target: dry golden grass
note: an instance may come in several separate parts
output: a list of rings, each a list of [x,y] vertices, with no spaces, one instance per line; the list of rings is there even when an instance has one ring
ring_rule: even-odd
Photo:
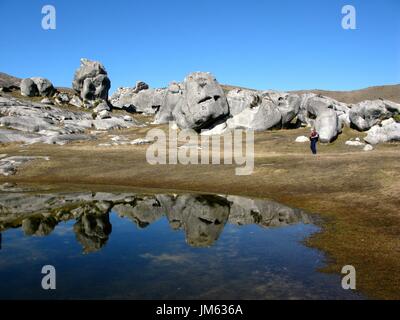
[[[380,145],[372,152],[363,152],[362,148],[345,146],[344,142],[348,139],[365,135],[348,129],[331,145],[319,145],[319,156],[310,155],[308,142],[304,144],[294,143],[295,138],[300,135],[308,135],[309,129],[282,130],[259,133],[255,135],[255,170],[251,176],[235,176],[235,165],[148,165],[145,156],[147,146],[129,146],[99,147],[98,143],[110,142],[110,134],[119,134],[133,139],[144,137],[149,127],[100,134],[97,141],[73,143],[65,146],[39,145],[24,146],[13,144],[2,146],[0,152],[10,155],[22,155],[49,156],[51,161],[35,161],[21,168],[14,177],[0,177],[0,182],[33,183],[40,185],[57,185],[60,191],[77,185],[86,189],[120,190],[129,188],[175,190],[244,195],[271,199],[318,214],[323,218],[323,231],[307,240],[308,245],[326,251],[331,261],[325,272],[340,272],[342,266],[350,264],[357,268],[357,288],[372,298],[400,298],[400,203],[398,196],[400,188],[400,143]]]

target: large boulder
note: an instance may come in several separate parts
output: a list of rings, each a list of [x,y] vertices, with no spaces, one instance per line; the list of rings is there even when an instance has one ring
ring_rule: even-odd
[[[315,128],[319,134],[319,138],[322,143],[328,143],[335,139],[340,131],[339,122],[338,117],[335,111],[331,109],[327,109],[320,112],[315,121]]]
[[[201,72],[195,72],[187,76],[184,81],[184,97],[181,104],[179,102],[179,108],[175,114],[177,125],[182,129],[190,128],[198,131],[202,129],[206,129],[211,127],[220,120],[228,116],[229,114],[229,108],[226,97],[223,90],[213,75],[209,73]]]
[[[230,115],[234,116],[240,113],[244,110],[248,108],[252,108],[258,106],[262,100],[260,96],[256,91],[248,90],[238,88],[232,90],[228,92],[227,96],[228,106],[229,104]]]
[[[298,95],[294,94],[289,94],[279,99],[278,98],[278,102],[277,107],[281,114],[282,118],[282,124],[283,126],[291,122],[297,115],[300,109],[301,99],[302,98]]]
[[[352,127],[360,131],[365,131],[369,129],[373,126],[379,124],[383,120],[387,119],[400,111],[397,109],[400,105],[395,104],[390,102],[388,103],[382,100],[377,100],[371,101],[367,100],[352,106],[349,115]]]
[[[20,87],[21,91],[21,95],[28,96],[28,97],[39,96],[44,96],[48,97],[53,95],[56,91],[51,81],[45,78],[39,77],[34,77],[32,78],[27,78],[22,80],[21,83]]]
[[[145,89],[147,90],[142,90],[132,96],[131,102],[136,112],[148,114],[154,114],[158,112],[162,107],[165,101],[165,98],[167,91],[166,89]]]
[[[264,99],[260,105],[256,107],[252,108],[246,108],[240,113],[227,120],[227,124],[230,129],[242,129],[258,131],[263,131],[274,127],[280,125],[282,117],[280,111],[272,101]]]
[[[55,92],[56,91],[51,81],[45,78],[39,77],[34,77],[32,78],[31,78],[37,87],[39,95],[42,96],[48,96],[46,97],[52,96]]]
[[[371,128],[367,133],[367,137],[364,138],[365,141],[370,144],[375,144],[388,142],[393,141],[400,141],[400,123],[394,122],[395,121],[391,121],[385,123],[381,125],[376,125]]]
[[[310,93],[300,95],[300,103],[298,117],[299,121],[305,124],[313,126],[318,115],[328,109],[334,110],[338,116],[345,115],[349,113],[349,109],[346,104],[337,101],[331,98],[311,93]],[[342,116],[344,123],[347,116]]]
[[[82,99],[87,100],[94,100],[99,99],[108,100],[108,94],[111,84],[110,80],[104,67],[100,62],[95,61],[91,61],[87,59],[81,59],[81,63],[80,67],[76,71],[74,77],[73,84],[72,82],[73,89],[79,93]]]
[[[20,85],[21,95],[30,97],[37,96],[38,96],[38,89],[35,83],[32,79],[28,78],[22,80]]]
[[[149,85],[142,81],[137,81],[135,87],[121,87],[117,89],[117,91],[112,94],[110,98],[110,101],[113,106],[114,107],[120,109],[124,109],[128,111],[134,111],[134,107],[133,100],[136,95],[141,91],[149,89]]]
[[[182,84],[175,82],[170,83],[165,96],[165,100],[158,112],[156,114],[154,121],[155,124],[161,124],[170,122],[175,120],[174,113],[176,108],[179,104],[183,102],[183,88]]]

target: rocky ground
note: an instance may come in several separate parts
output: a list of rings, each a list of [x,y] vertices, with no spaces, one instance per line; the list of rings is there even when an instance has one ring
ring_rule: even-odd
[[[308,241],[309,245],[324,250],[332,260],[326,271],[340,273],[342,266],[350,264],[357,268],[357,287],[369,296],[379,298],[399,298],[400,269],[400,223],[398,191],[400,187],[400,125],[399,120],[400,104],[384,99],[348,102],[312,93],[290,93],[221,87],[213,76],[207,73],[193,73],[180,83],[171,83],[168,88],[153,89],[141,81],[131,88],[120,88],[108,99],[109,80],[104,67],[100,63],[83,60],[74,77],[73,90],[58,89],[43,79],[29,78],[20,89],[4,86],[0,93],[0,154],[0,182],[21,185],[51,186],[63,190],[76,188],[92,191],[99,189],[105,191],[134,188],[241,195],[270,199],[294,207],[317,213],[324,218],[323,231]],[[251,176],[235,176],[236,165],[150,165],[146,160],[147,141],[146,134],[152,128],[168,130],[168,121],[174,121],[176,130],[208,130],[208,134],[220,134],[238,128],[255,130],[255,169]],[[320,134],[319,155],[310,155],[308,136],[312,125]],[[179,147],[186,141],[178,141]]]

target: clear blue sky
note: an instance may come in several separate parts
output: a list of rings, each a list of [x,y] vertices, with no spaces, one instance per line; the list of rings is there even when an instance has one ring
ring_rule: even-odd
[[[400,0],[242,0],[159,0],[105,1],[47,0],[43,1],[29,0],[0,1],[0,22],[2,34],[0,53],[0,71],[21,77],[41,76],[48,77],[56,86],[71,86],[74,71],[79,65],[79,58],[84,57],[101,61],[106,67],[112,82],[112,91],[121,86],[133,86],[136,80],[144,80],[153,87],[165,86],[172,80],[182,80],[185,75],[193,71],[210,71],[223,83],[259,89],[277,89],[284,90],[317,88],[343,90],[356,89],[373,85],[400,83]],[[343,30],[341,26],[341,8],[348,3],[356,7],[357,13],[357,30]],[[57,11],[57,29],[45,31],[41,27],[42,5],[53,4]]]

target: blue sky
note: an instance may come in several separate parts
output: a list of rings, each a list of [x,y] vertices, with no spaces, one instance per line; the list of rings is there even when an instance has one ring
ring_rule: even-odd
[[[71,86],[73,75],[81,57],[98,60],[104,64],[112,81],[112,91],[121,86],[133,86],[137,80],[143,80],[153,87],[163,87],[173,80],[181,80],[191,71],[210,71],[223,83],[259,89],[273,89],[286,90],[318,88],[336,90],[349,90],[375,85],[400,83],[400,0],[250,0],[244,1],[228,0],[190,0],[102,1],[16,0],[10,1],[0,0],[0,23],[2,34],[0,53],[0,71],[21,77],[41,76],[48,77],[56,86]],[[345,4],[352,4],[357,9],[357,30],[344,30],[341,26],[342,15],[341,10]],[[43,30],[41,26],[42,15],[41,10],[45,4],[55,5],[57,15],[57,30]]]

